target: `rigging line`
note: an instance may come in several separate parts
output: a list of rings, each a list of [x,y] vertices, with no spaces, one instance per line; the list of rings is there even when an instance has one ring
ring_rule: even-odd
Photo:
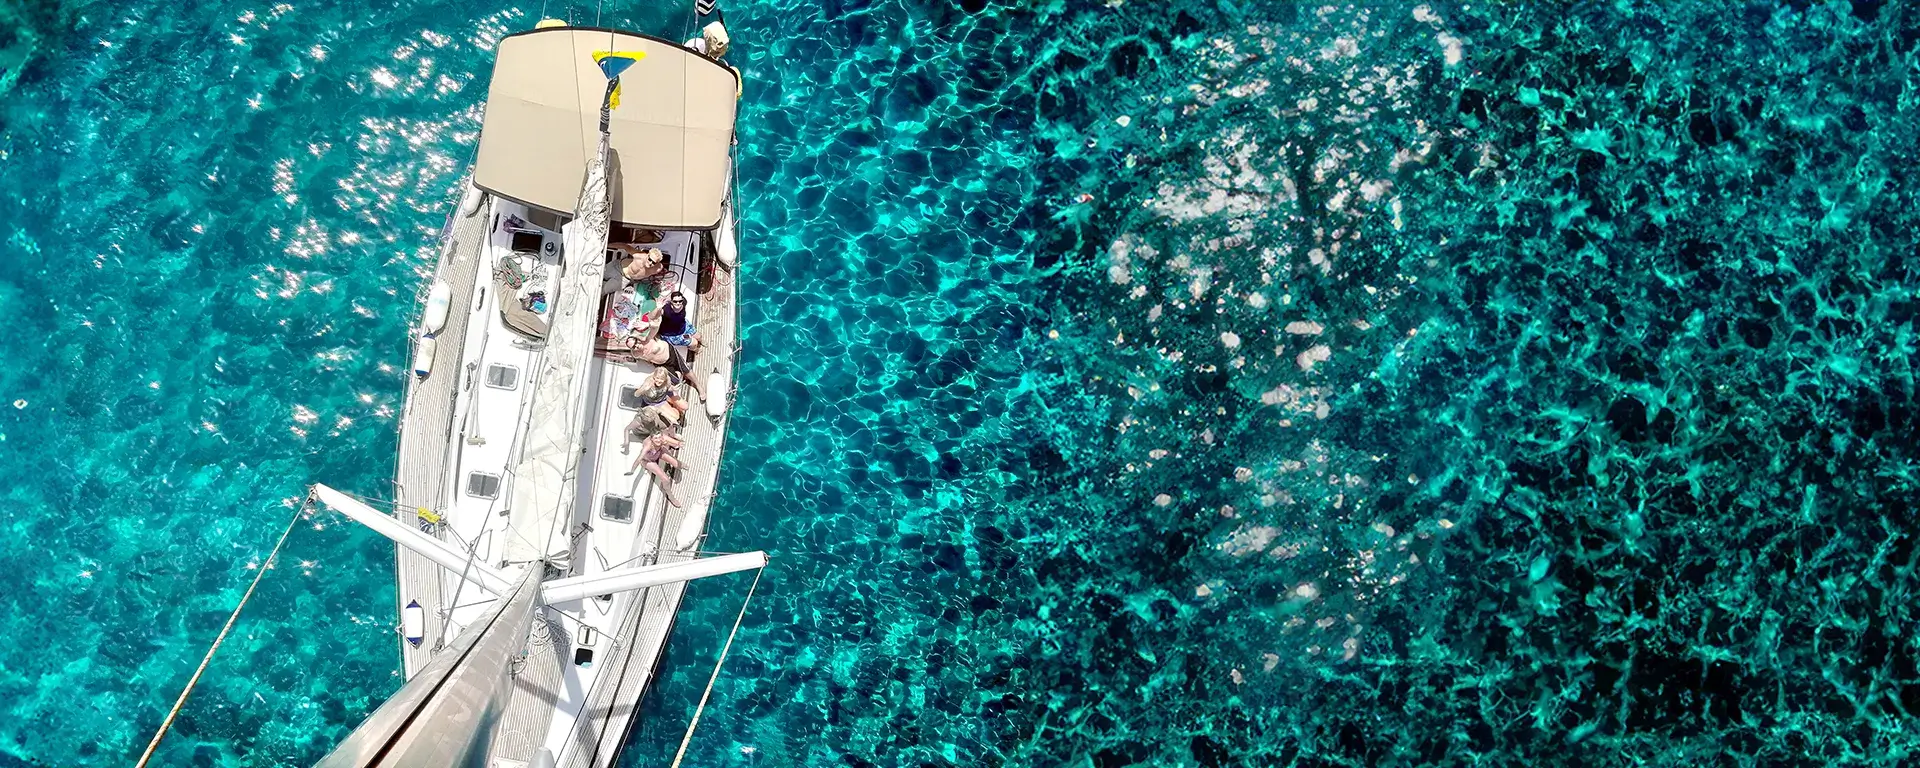
[[[341,495],[359,501],[377,509],[394,508],[395,511],[387,513],[389,517],[399,518],[398,507],[419,508],[419,505],[407,505],[395,500],[381,499],[367,495],[335,489]],[[470,559],[480,542],[480,537],[493,530],[483,527],[470,544],[449,522],[444,528],[456,538],[455,543],[467,549]],[[505,530],[512,534],[530,547],[534,547],[534,543],[509,525]],[[452,514],[450,510],[435,510],[429,507],[427,509],[450,519]],[[495,499],[488,509],[490,514],[501,500]],[[504,474],[511,477],[514,472],[508,471]],[[466,573],[455,574],[465,578]]]
[[[682,154],[686,154],[690,129],[685,124],[692,121],[682,119],[680,146]],[[690,12],[688,18],[689,31],[686,36],[694,36],[698,34],[697,25],[697,12]],[[682,173],[680,195],[680,203],[684,211],[688,195],[686,175]],[[690,89],[682,87],[682,116],[689,114]],[[696,267],[693,277],[693,287],[697,292],[698,280],[698,254],[696,248],[691,258]],[[703,39],[701,56],[708,56],[712,54]],[[684,61],[681,66],[681,76],[684,81],[686,75],[686,67]],[[689,11],[696,11],[691,6]]]
[[[469,574],[473,573],[473,568],[477,553],[477,548],[485,533],[484,528],[480,535],[476,535],[471,544],[467,546],[467,558],[459,574],[460,579],[457,584],[451,601],[452,607],[448,608],[434,646],[436,652],[445,647],[446,625],[452,622],[453,611],[459,608],[459,598],[469,580]],[[448,525],[448,531],[458,541],[463,538]]]
[[[500,599],[496,597],[490,597],[465,604],[455,604],[446,610],[450,611],[466,608],[491,604],[496,602]]]
[[[605,572],[622,568],[636,561],[651,555],[656,558],[656,563],[670,555],[675,558],[684,558],[685,563],[700,559],[701,554],[743,554],[731,552],[714,553],[702,551],[698,553],[686,554],[679,550],[665,551],[643,552],[611,565],[603,565],[601,572]]]
[[[635,599],[640,604],[624,614],[615,627],[618,633],[615,637],[615,644],[620,642],[619,638],[637,631],[643,608],[652,590],[661,587],[647,587],[636,591]],[[615,694],[625,682],[634,665],[632,661],[634,654],[615,654],[619,664],[618,671],[608,683]],[[609,731],[610,720],[603,720],[599,733],[592,742],[593,750],[589,754],[589,764],[597,760],[606,745],[606,737]],[[620,744],[624,744],[630,737],[636,718],[629,718],[620,739]],[[608,674],[604,670],[601,675]]]
[[[576,97],[580,89],[579,36],[569,30],[568,35],[570,49],[573,56],[572,62],[573,66],[569,67]],[[573,14],[574,6],[572,0],[569,0],[569,27],[573,26]],[[581,157],[584,165],[587,160],[588,149],[583,145],[581,149]],[[583,112],[580,116],[582,130],[586,125],[586,117]],[[574,210],[574,216],[578,216],[579,212]],[[564,239],[564,224],[562,235]],[[558,277],[556,277],[556,286],[558,283]]]
[[[269,556],[262,563],[246,591],[175,702],[165,719],[156,731],[135,767],[144,768],[152,758],[159,745],[181,711],[189,696],[226,638],[263,577],[272,566],[294,529],[307,511],[312,507],[313,495],[310,490],[307,498],[295,511]]]
[[[467,556],[466,566],[460,571],[454,574],[462,579],[456,589],[453,602],[457,603],[458,598],[466,583],[471,580],[471,568],[477,556],[477,548],[486,534],[496,529],[483,528],[470,543],[449,523],[443,527],[455,540],[455,544],[465,549]],[[376,508],[408,506],[396,501],[380,499],[371,496],[335,489],[342,495]],[[504,530],[531,547],[534,543],[509,525]],[[443,646],[445,639],[444,635],[436,640],[436,649]],[[446,517],[450,512],[431,510]],[[397,509],[390,517],[398,517]],[[489,512],[493,510],[493,505],[489,505]]]
[[[757,570],[755,579],[749,590],[734,624],[698,704],[672,763],[670,768],[679,768],[689,746],[692,737],[728,654],[746,613],[758,584],[765,571],[764,566]]]
[[[407,505],[395,500],[382,499],[349,491],[335,490],[342,495],[378,509],[391,508],[395,510],[386,514],[399,520],[399,507],[422,508],[418,505]],[[449,522],[444,527],[454,538],[457,545],[466,549],[469,555],[469,563],[483,535],[494,530],[483,527],[470,544]],[[533,546],[533,542],[527,539],[509,526],[505,530],[513,534],[529,546]],[[437,510],[427,507],[425,508],[450,520],[452,512],[448,510]],[[487,507],[490,515],[501,500],[496,499]],[[466,578],[466,571],[455,575]],[[511,477],[513,472],[509,471],[504,474]]]
[[[556,534],[565,528],[560,519],[563,514],[569,521],[579,507],[578,490],[571,509],[555,509],[555,519],[549,524],[543,542],[537,549],[539,554],[535,560],[528,562],[546,564],[556,553],[553,547]],[[564,483],[568,485],[577,485],[580,473],[579,460],[575,456],[575,466],[571,473],[560,473]],[[572,440],[565,443],[549,438],[547,445],[569,451],[573,450]],[[572,568],[571,556],[573,548],[569,540],[568,555],[568,569]],[[556,313],[558,311],[557,304],[562,289],[555,286]],[[522,535],[521,537],[530,547],[532,542]],[[586,372],[576,372],[575,379],[584,374]],[[569,390],[573,389],[575,385],[569,382]],[[584,444],[584,438],[580,441]]]

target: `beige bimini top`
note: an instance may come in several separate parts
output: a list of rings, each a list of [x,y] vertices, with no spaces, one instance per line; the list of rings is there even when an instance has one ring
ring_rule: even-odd
[[[622,73],[620,103],[611,113],[612,220],[619,223],[664,229],[706,229],[718,224],[727,187],[738,82],[733,70],[669,41],[603,29],[556,27],[513,34],[501,40],[487,102],[473,181],[490,193],[560,213],[572,213],[597,141],[599,111],[607,81],[591,56],[597,51],[644,51],[646,56]]]

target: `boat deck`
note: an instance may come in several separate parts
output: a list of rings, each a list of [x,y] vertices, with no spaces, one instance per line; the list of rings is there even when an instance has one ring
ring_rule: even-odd
[[[615,684],[597,686],[586,708],[595,723],[575,733],[575,747],[561,757],[560,768],[598,768],[612,764],[626,743],[642,699],[654,680],[685,591],[685,582],[644,589],[620,624],[620,652],[607,659]],[[673,541],[684,526],[693,526],[703,533],[715,497],[728,416],[716,421],[705,417],[704,400],[692,410],[680,435],[685,443],[678,455],[686,466],[674,485],[675,495],[686,505],[682,508],[666,507],[664,499],[656,499],[651,514],[664,514],[659,528],[661,560],[686,559],[699,551],[698,542],[691,552],[674,552]],[[712,272],[715,285],[703,287],[696,325],[709,344],[693,366],[702,378],[717,368],[725,377],[729,391],[707,393],[732,403],[737,347],[735,272],[719,266]]]
[[[487,206],[482,205],[465,217],[456,211],[448,245],[437,268],[435,277],[452,287],[451,311],[439,338],[430,375],[424,378],[408,375],[410,382],[401,421],[394,493],[396,517],[417,528],[419,508],[440,511],[446,497],[445,481],[448,475],[449,436],[452,432],[459,370],[473,297],[474,277],[482,261],[482,248],[488,229]],[[403,547],[396,547],[398,583],[396,617],[409,600],[418,600],[425,610],[427,642],[416,648],[401,640],[404,673],[409,679],[430,660],[444,632],[443,580],[439,567]]]
[[[402,521],[417,526],[419,507],[440,510],[448,496],[449,457],[460,378],[474,374],[459,370],[476,279],[489,227],[488,206],[482,205],[473,215],[455,218],[451,247],[444,251],[437,276],[453,288],[452,310],[440,338],[431,375],[411,383],[401,419],[394,511]],[[601,768],[615,764],[664,652],[685,587],[679,584],[646,589],[628,601],[610,645],[603,640],[597,661],[604,684],[594,684],[581,721],[557,759],[560,767]],[[537,621],[523,661],[516,665],[513,696],[498,725],[488,766],[515,768],[533,763],[553,724],[554,708],[573,649],[565,618],[555,609],[546,609],[544,620]],[[685,507],[672,509],[655,493],[645,514],[661,523],[648,528],[663,562],[691,557],[696,552],[675,552],[675,542],[683,530],[703,532],[715,491],[727,420],[707,418],[704,401],[695,404],[680,435],[685,443],[677,455],[685,465],[672,488]],[[737,339],[736,272],[718,264],[702,282],[696,324],[706,342],[693,367],[703,385],[709,373],[719,370],[732,390]],[[417,649],[400,640],[405,671],[409,679],[430,660],[444,628],[448,579],[437,565],[403,548],[397,548],[398,609],[415,599],[425,608],[427,642]],[[486,595],[470,593],[458,597],[463,604],[486,600]],[[732,391],[708,393],[731,402]]]

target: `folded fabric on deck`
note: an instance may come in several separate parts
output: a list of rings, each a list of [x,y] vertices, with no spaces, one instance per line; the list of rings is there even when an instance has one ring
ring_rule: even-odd
[[[600,338],[612,340],[625,336],[638,326],[643,316],[629,295],[625,293],[618,293],[605,303],[599,327]]]

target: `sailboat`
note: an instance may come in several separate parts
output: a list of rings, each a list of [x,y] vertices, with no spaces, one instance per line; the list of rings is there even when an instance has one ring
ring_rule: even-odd
[[[397,543],[397,639],[408,682],[321,761],[321,766],[449,766],[602,768],[615,764],[658,669],[688,580],[764,568],[764,552],[715,555],[701,551],[725,440],[738,343],[733,137],[739,74],[710,53],[646,34],[548,22],[500,40],[471,179],[445,233],[433,277],[425,287],[391,498],[379,502],[316,484],[310,498]],[[664,420],[675,441],[634,441],[630,431]]]

